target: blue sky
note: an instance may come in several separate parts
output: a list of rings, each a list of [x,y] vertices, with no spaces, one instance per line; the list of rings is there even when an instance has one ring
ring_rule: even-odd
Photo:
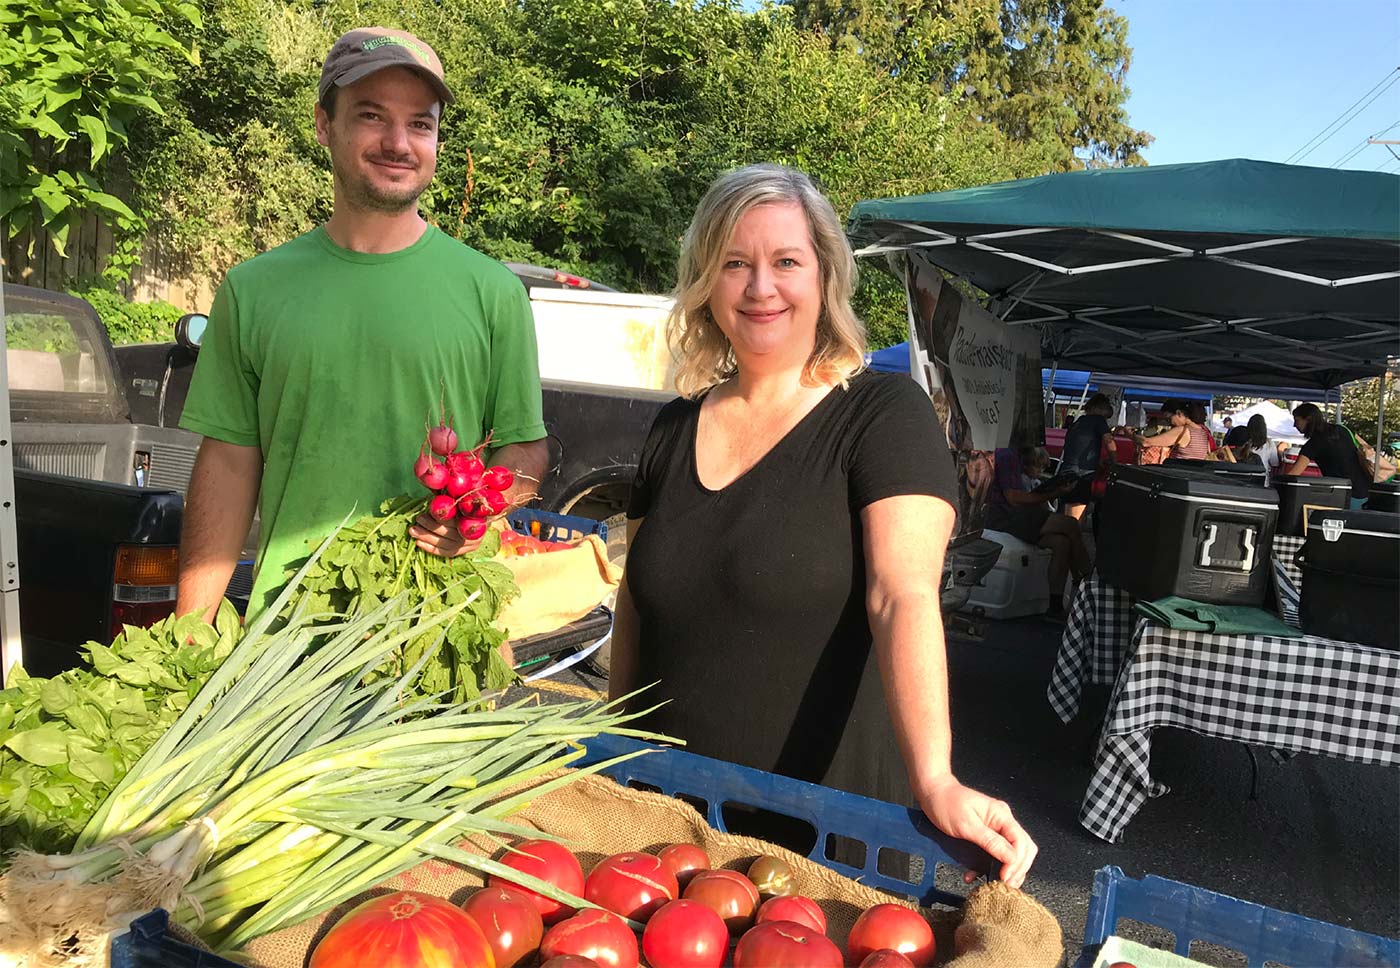
[[[1400,141],[1400,0],[1110,0],[1109,5],[1129,19],[1129,40],[1134,52],[1127,80],[1132,94],[1127,106],[1132,124],[1157,136],[1144,156],[1155,165],[1238,157],[1284,162],[1353,106],[1379,95],[1295,164],[1400,171],[1400,163],[1381,146],[1362,146],[1367,137],[1395,125],[1384,137]]]

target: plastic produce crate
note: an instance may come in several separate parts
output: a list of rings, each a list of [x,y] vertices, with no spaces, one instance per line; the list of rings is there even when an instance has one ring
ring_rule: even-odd
[[[963,897],[933,885],[938,863],[991,874],[997,864],[976,845],[947,836],[933,827],[919,810],[896,805],[628,738],[606,735],[589,740],[580,767],[641,749],[655,750],[602,771],[621,784],[653,788],[669,796],[682,796],[692,803],[702,799],[707,823],[721,831],[727,831],[721,809],[728,804],[748,805],[807,821],[817,830],[817,841],[808,858],[846,876],[899,895],[918,897],[923,904],[961,905]],[[167,912],[159,909],[133,922],[131,932],[113,941],[111,968],[239,968],[233,962],[188,946],[169,936]],[[885,875],[877,869],[881,847],[923,859],[922,880],[916,884]],[[866,844],[865,864],[859,868],[825,858],[824,847],[831,833]]]
[[[680,796],[697,806],[714,829],[727,832],[722,809],[727,804],[748,805],[808,822],[817,832],[816,843],[808,855],[811,860],[866,885],[904,896],[917,897],[923,905],[961,906],[962,896],[935,887],[936,865],[946,864],[991,875],[999,868],[995,861],[977,846],[949,836],[936,829],[919,810],[845,792],[686,752],[609,734],[589,740],[581,766],[640,749],[657,750],[602,771],[621,784],[653,789],[672,797]],[[878,867],[881,848],[923,859],[922,879],[916,884],[881,873]],[[857,868],[824,856],[831,834],[865,844],[865,863]]]
[[[1199,940],[1230,948],[1246,957],[1249,968],[1263,968],[1265,963],[1300,968],[1400,968],[1400,942],[1278,910],[1180,882],[1150,875],[1140,880],[1127,877],[1119,867],[1108,866],[1096,871],[1085,928],[1084,950],[1075,968],[1093,968],[1099,947],[1114,932],[1121,917],[1163,928],[1175,934],[1175,954],[1189,957],[1191,941]]]
[[[597,534],[606,544],[607,538],[607,527],[605,522],[585,517],[533,509],[521,508],[508,512],[506,516],[507,523],[517,532],[547,541],[574,541],[591,534]]]

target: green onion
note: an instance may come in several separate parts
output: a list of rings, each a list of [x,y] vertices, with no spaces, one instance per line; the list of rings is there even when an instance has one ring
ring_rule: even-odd
[[[395,598],[367,613],[328,618],[292,604],[297,584],[327,546],[326,541],[276,603],[257,620],[172,727],[123,778],[83,831],[75,854],[59,857],[22,853],[0,881],[0,939],[0,965],[15,943],[39,965],[47,958],[92,958],[136,915],[163,906],[222,953],[323,912],[433,856],[488,874],[497,873],[572,906],[593,906],[454,844],[470,836],[503,843],[509,838],[539,836],[507,820],[529,801],[609,763],[545,778],[583,756],[582,741],[603,732],[645,736],[623,724],[646,713],[623,713],[628,698],[612,704],[453,705],[436,696],[403,702],[432,650],[396,679],[372,676],[406,642],[438,629],[438,637],[474,598],[428,611]]]

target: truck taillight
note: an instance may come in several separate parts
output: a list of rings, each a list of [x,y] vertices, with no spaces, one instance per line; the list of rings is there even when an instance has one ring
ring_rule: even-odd
[[[174,611],[177,597],[179,565],[178,547],[172,546],[119,545],[117,551],[113,579],[113,587],[109,634],[114,638],[120,633],[123,625],[149,626],[167,617]]]

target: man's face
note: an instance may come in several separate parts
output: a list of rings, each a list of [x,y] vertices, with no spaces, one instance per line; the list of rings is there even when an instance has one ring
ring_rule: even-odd
[[[440,104],[434,90],[418,73],[403,67],[385,68],[338,90],[333,120],[318,104],[316,111],[317,140],[329,149],[336,182],[347,204],[365,210],[397,214],[413,207],[435,174]]]

